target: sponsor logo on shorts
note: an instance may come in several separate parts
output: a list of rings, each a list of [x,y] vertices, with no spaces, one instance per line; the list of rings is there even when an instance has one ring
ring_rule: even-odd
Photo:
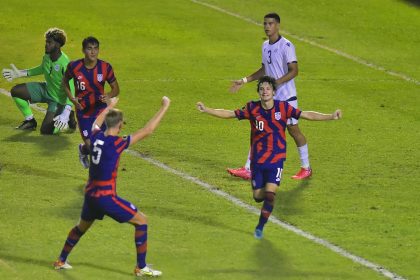
[[[132,204],[130,204],[130,207],[134,210],[137,208]]]
[[[88,131],[87,130],[83,130],[83,134],[86,138],[88,135]]]

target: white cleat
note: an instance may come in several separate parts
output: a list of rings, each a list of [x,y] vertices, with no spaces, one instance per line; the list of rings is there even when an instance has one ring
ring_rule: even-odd
[[[162,272],[157,270],[151,269],[150,267],[146,266],[145,267],[141,269],[138,267],[135,268],[134,273],[137,276],[142,277],[140,276],[158,277],[162,275]]]
[[[67,269],[72,269],[72,267],[69,263],[60,261],[61,260],[58,260],[54,262],[54,267],[56,270]]]

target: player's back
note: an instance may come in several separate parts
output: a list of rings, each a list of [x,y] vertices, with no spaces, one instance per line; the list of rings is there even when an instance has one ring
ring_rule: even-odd
[[[120,156],[124,149],[128,148],[130,137],[124,138],[117,136],[106,136],[104,132],[96,129],[92,134],[91,141],[91,164],[89,170],[89,180],[86,188],[86,192],[91,195],[97,196],[108,195],[116,195],[116,179]]]

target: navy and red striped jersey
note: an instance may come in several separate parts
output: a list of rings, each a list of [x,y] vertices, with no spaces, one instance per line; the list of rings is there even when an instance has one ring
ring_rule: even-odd
[[[246,106],[241,109],[235,110],[235,114],[238,120],[247,119],[250,121],[251,129],[251,164],[270,165],[286,159],[286,140],[285,131],[287,124],[287,119],[292,117],[296,119],[300,117],[301,111],[298,109],[291,106],[288,102],[275,100],[273,108],[266,110],[261,106],[261,101],[252,101],[247,103]]]
[[[105,94],[104,91],[105,81],[111,84],[116,80],[112,66],[107,62],[98,59],[95,67],[91,69],[86,68],[84,65],[84,58],[71,62],[67,65],[67,69],[64,75],[69,79],[73,79],[75,87],[75,97],[79,99],[79,103],[83,106],[83,110],[78,110],[78,117],[87,118],[94,118],[99,115],[102,110],[106,108],[106,104],[100,101],[100,97]]]
[[[112,195],[116,196],[116,180],[120,156],[123,151],[129,147],[131,136],[124,138],[117,136],[105,136],[104,132],[99,129],[95,129],[92,133],[91,140],[90,162],[89,173],[89,179],[85,188],[85,193],[90,196],[97,197]]]

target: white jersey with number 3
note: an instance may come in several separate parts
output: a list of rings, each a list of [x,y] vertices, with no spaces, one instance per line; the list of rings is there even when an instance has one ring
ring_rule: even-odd
[[[265,70],[265,74],[274,78],[277,79],[283,76],[288,73],[288,63],[297,62],[296,54],[294,45],[290,41],[283,37],[280,37],[274,44],[270,44],[268,40],[263,43],[262,48],[262,63]],[[294,79],[287,82],[280,85],[277,89],[275,94],[274,99],[282,101],[285,101],[291,98],[296,97],[296,89]]]

